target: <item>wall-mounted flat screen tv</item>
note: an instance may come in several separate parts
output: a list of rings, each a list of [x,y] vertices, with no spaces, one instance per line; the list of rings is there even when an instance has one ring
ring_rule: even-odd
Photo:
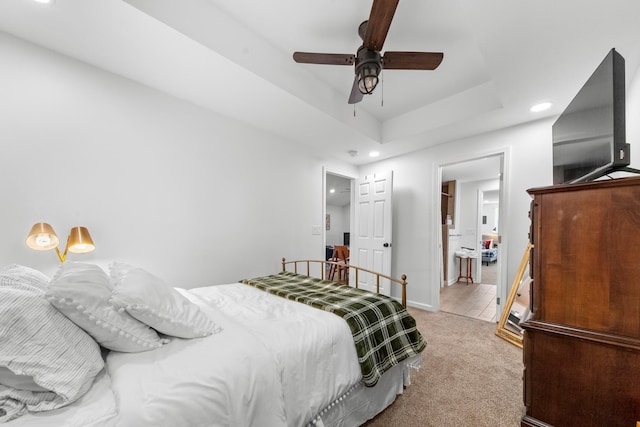
[[[612,49],[552,126],[553,143],[553,184],[575,183],[594,180],[617,170],[625,170],[630,163],[630,147],[626,141],[625,124],[625,60],[619,53]]]

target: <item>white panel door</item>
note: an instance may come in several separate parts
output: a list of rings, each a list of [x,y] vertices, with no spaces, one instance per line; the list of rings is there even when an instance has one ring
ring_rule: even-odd
[[[352,250],[350,256],[350,262],[359,267],[391,275],[392,233],[392,199],[393,175],[391,171],[386,173],[378,173],[364,177],[356,181],[355,209],[355,243],[352,236]],[[358,276],[358,287],[376,292],[375,278],[371,274],[363,273]],[[380,293],[390,295],[390,282],[383,278],[380,282]]]

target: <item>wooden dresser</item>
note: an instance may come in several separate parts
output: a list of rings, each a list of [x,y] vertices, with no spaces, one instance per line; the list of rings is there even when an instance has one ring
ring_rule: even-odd
[[[527,410],[521,426],[590,427],[636,427],[640,419],[640,178],[633,177],[606,181],[543,188],[528,190],[532,197],[530,238],[533,244],[530,268],[533,279],[531,291],[532,318],[524,323],[524,402]]]

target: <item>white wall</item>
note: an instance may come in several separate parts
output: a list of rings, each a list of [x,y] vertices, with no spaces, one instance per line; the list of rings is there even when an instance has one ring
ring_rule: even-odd
[[[455,284],[460,273],[460,266],[455,254],[456,251],[463,246],[461,243],[461,239],[462,235],[455,230],[450,229],[449,232],[448,248],[448,252],[446,256],[448,257],[447,270],[447,278],[446,283],[442,283],[442,286],[450,285]]]
[[[478,227],[479,214],[478,209],[478,191],[486,188],[489,183],[493,186],[493,181],[474,181],[472,182],[458,182],[456,197],[459,198],[459,209],[455,210],[460,213],[456,224],[456,229],[461,235],[460,245],[463,246],[478,249],[480,239]]]
[[[626,102],[626,134],[627,140],[631,145],[631,152],[632,166],[640,169],[640,67],[636,70],[626,70],[627,81]]]
[[[491,203],[483,203],[482,212],[482,216],[487,218],[485,224],[481,224],[481,233],[484,235],[494,234],[498,228],[499,208],[499,203]]]
[[[0,264],[21,263],[52,274],[60,263],[54,252],[37,252],[27,248],[23,241],[33,222],[50,222],[63,241],[73,225],[87,225],[98,248],[87,255],[69,254],[69,260],[105,264],[114,259],[137,264],[166,279],[169,283],[187,287],[234,282],[245,277],[278,272],[281,257],[324,258],[322,235],[311,235],[312,225],[324,225],[322,198],[323,166],[353,176],[355,167],[323,158],[295,143],[282,140],[125,79],[0,33],[2,64],[0,68],[0,168],[2,176],[0,222]]]
[[[344,232],[350,232],[350,215],[349,206],[344,207],[328,205],[326,207],[326,211],[331,217],[330,230],[326,230],[326,245],[343,245],[344,239]]]

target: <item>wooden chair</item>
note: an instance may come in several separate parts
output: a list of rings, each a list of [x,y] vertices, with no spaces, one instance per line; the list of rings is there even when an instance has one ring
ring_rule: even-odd
[[[348,279],[349,271],[349,267],[342,267],[349,264],[349,250],[347,246],[334,246],[333,255],[329,260],[338,264],[331,264],[329,270],[328,279],[333,280],[347,284],[349,283]],[[338,276],[337,281],[335,277],[337,270]]]

